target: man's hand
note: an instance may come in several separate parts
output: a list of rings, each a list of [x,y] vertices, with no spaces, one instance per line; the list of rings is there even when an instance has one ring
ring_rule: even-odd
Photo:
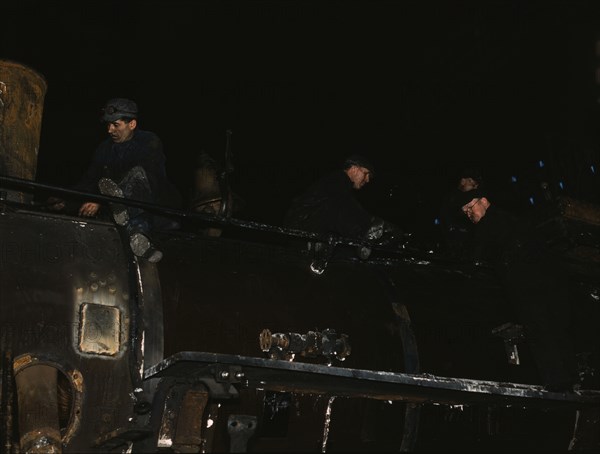
[[[96,215],[100,207],[100,204],[92,202],[87,202],[83,204],[82,204],[79,210],[79,215],[81,216],[88,217],[92,217]]]

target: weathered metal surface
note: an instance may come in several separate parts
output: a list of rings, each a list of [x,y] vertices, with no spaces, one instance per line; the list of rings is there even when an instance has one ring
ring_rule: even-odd
[[[29,453],[40,452],[61,453],[61,438],[59,424],[59,416],[57,390],[57,376],[58,372],[56,368],[41,364],[23,368],[16,376],[15,379],[18,398],[20,441],[21,452]]]
[[[491,329],[506,321],[492,310],[502,299],[498,286],[482,269],[462,269],[423,251],[397,250],[387,256],[375,249],[369,261],[332,256],[321,276],[311,272],[312,254],[288,241],[299,237],[280,228],[232,219],[216,221],[218,225],[243,227],[260,239],[226,237],[208,238],[189,231],[164,232],[156,237],[166,257],[157,265],[135,261],[119,231],[111,224],[17,210],[7,203],[0,215],[0,288],[3,349],[16,350],[17,361],[40,356],[63,367],[65,376],[72,376],[75,360],[80,367],[81,392],[92,392],[80,400],[79,426],[68,425],[69,438],[63,438],[65,452],[102,451],[133,443],[137,452],[156,452],[161,411],[165,408],[167,380],[183,380],[184,386],[205,386],[209,397],[207,404],[193,400],[173,406],[174,412],[195,414],[186,430],[189,444],[180,443],[178,449],[217,451],[231,448],[227,422],[232,414],[256,417],[257,429],[246,445],[247,451],[318,450],[411,450],[418,440],[425,448],[432,435],[454,427],[448,419],[432,426],[420,424],[425,437],[416,438],[420,413],[428,423],[440,409],[440,418],[456,418],[457,409],[466,405],[478,426],[488,421],[485,429],[470,432],[493,443],[492,433],[515,434],[511,447],[527,440],[565,446],[573,432],[575,409],[597,402],[597,394],[584,392],[564,394],[548,393],[535,385],[511,383],[516,375],[532,380],[530,359],[524,352],[520,376],[506,363],[502,340],[493,336]],[[296,357],[294,362],[267,360],[258,342],[258,333],[266,326],[283,333],[301,333],[328,328],[350,336],[353,353],[342,363],[326,366],[327,358]],[[80,351],[82,307],[118,308],[120,322],[109,316],[101,329],[119,326],[118,348],[115,336],[108,351],[96,346]],[[520,435],[514,428],[501,427],[507,421],[518,419],[542,427],[549,422],[529,417],[523,408],[557,412],[557,427],[568,430],[567,436],[554,431],[546,438]],[[48,322],[68,324],[69,330],[58,331],[62,344],[27,340],[37,331],[46,333]],[[185,351],[208,352],[200,363],[172,360]],[[183,219],[209,223],[214,221],[200,213],[182,214]],[[163,372],[178,378],[148,374],[155,364],[167,365]],[[465,291],[488,295],[484,300],[465,299]],[[162,363],[163,351],[174,356]],[[516,409],[514,414],[502,415],[507,408]],[[193,409],[205,409],[201,418]],[[170,432],[176,438],[177,425]]]
[[[352,344],[352,352],[343,362],[346,366],[401,371],[406,368],[404,362],[406,350],[411,353],[410,368],[418,364],[414,342],[407,341],[405,351],[404,339],[411,336],[410,319],[399,317],[404,311],[393,307],[392,302],[402,305],[393,288],[386,286],[386,274],[364,264],[333,260],[322,275],[315,275],[309,268],[312,258],[294,247],[226,238],[213,238],[174,232],[160,239],[165,256],[158,266],[163,297],[165,337],[165,355],[187,350],[206,351],[264,357],[258,341],[259,333],[267,326],[274,330],[289,333],[302,333],[325,328],[347,335]],[[215,450],[227,449],[229,441],[226,422],[230,414],[261,415],[264,410],[264,402],[258,401],[252,390],[237,387],[240,381],[221,381],[225,372],[231,380],[236,372],[229,369],[215,370],[213,375],[201,377],[199,381],[208,387],[212,398],[222,399],[223,405],[215,422]],[[289,427],[277,442],[259,432],[251,443],[257,449],[272,445],[274,450],[296,445],[297,449],[312,450],[323,432],[324,412],[316,420],[314,415],[301,412],[284,424]],[[301,397],[299,391],[293,391],[292,405],[317,405],[318,395]],[[346,427],[337,411],[330,431],[333,438],[339,437]],[[381,438],[391,445],[401,446],[402,431],[394,431]],[[336,358],[297,356],[297,360],[314,363],[339,362]],[[401,427],[406,411],[405,406],[399,405],[393,409]],[[375,413],[371,415],[374,426],[389,415]],[[223,394],[223,386],[229,384],[240,392]],[[359,446],[358,432],[354,432],[350,438]],[[339,401],[340,406],[357,404]]]
[[[250,415],[230,415],[227,422],[227,426],[230,437],[230,448],[229,452],[233,452],[238,453],[243,452],[247,452],[247,446],[248,442],[255,432],[257,427],[257,420],[256,416]]]
[[[179,412],[175,437],[175,445],[180,450],[185,449],[189,452],[199,452],[203,444],[203,436],[202,429],[204,417],[204,412],[209,399],[208,391],[201,389],[190,389],[186,390]]]
[[[45,79],[33,69],[20,63],[6,60],[0,60],[0,175],[6,175],[31,180],[35,180],[41,128],[43,105],[47,87]],[[8,191],[7,199],[23,203],[32,199],[27,193]]]
[[[600,391],[585,391],[566,393],[545,391],[541,386],[444,377],[425,374],[410,374],[345,368],[232,355],[197,352],[179,352],[145,371],[145,378],[162,377],[197,378],[203,376],[212,377],[214,364],[229,365],[239,365],[244,375],[243,386],[253,388],[261,388],[274,390],[326,394],[351,397],[364,397],[382,400],[396,400],[416,402],[432,402],[450,404],[483,403],[489,402],[546,407],[557,406],[579,408],[600,405]]]
[[[259,341],[260,349],[274,359],[281,359],[292,360],[296,354],[311,358],[322,356],[330,363],[335,359],[342,361],[351,353],[350,342],[347,335],[337,333],[333,330],[327,329],[321,332],[309,331],[305,334],[293,333],[273,333],[268,329],[264,329],[259,336]]]
[[[162,410],[156,417],[160,417],[160,424],[158,428],[156,439],[156,447],[160,449],[172,449],[178,452],[199,452],[207,448],[203,426],[206,408],[209,401],[209,394],[206,388],[202,385],[186,383],[165,382],[162,387],[166,394]]]
[[[523,326],[509,322],[492,329],[492,334],[497,336],[503,339],[506,353],[509,364],[518,365],[520,364],[520,360],[518,350],[518,344],[524,342],[524,335]]]
[[[81,352],[86,353],[102,355],[115,355],[120,349],[120,334],[123,330],[121,327],[121,319],[118,307],[84,302],[81,305],[80,316],[79,343],[78,345]],[[94,291],[98,291],[97,284],[93,284]],[[116,291],[114,287],[109,290]]]
[[[51,366],[62,373],[68,394],[72,395],[71,413],[61,415],[60,431],[66,452],[84,452],[91,449],[93,439],[122,427],[131,427],[134,423],[134,386],[132,370],[133,348],[142,338],[131,323],[132,315],[137,309],[137,290],[135,281],[131,281],[129,268],[136,269],[113,224],[98,222],[84,222],[79,219],[24,211],[11,211],[0,214],[0,325],[5,337],[2,351],[10,351],[15,359],[13,373],[18,375],[35,362]],[[108,319],[93,317],[98,329],[92,329],[86,314],[83,325],[79,316],[91,307],[108,310],[114,315]],[[99,349],[96,334],[112,332],[101,342],[107,346]],[[117,328],[119,343],[114,343]],[[116,322],[117,311],[121,322]]]

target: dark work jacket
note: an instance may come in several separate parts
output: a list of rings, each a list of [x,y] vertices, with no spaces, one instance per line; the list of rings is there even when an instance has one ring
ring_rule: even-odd
[[[474,261],[484,261],[494,266],[505,289],[509,304],[514,310],[519,322],[525,327],[526,337],[543,384],[561,384],[571,382],[574,376],[574,352],[570,333],[570,296],[563,266],[546,245],[544,237],[526,220],[520,219],[492,205],[488,209],[485,215],[478,223],[473,225],[472,236],[465,249],[465,258]]]
[[[440,208],[440,226],[442,235],[443,245],[446,252],[454,257],[459,256],[466,240],[468,240],[469,234],[473,227],[471,222],[462,212],[459,206],[459,201],[465,194],[458,189],[455,189],[443,197]]]
[[[118,184],[132,168],[139,166],[144,169],[151,189],[149,200],[154,203],[169,206],[178,206],[180,202],[177,191],[167,178],[162,142],[156,134],[148,131],[136,130],[132,138],[124,143],[114,143],[110,137],[105,140],[96,148],[90,166],[77,185],[75,189],[93,193],[99,193],[98,182],[102,177],[110,178]]]
[[[485,215],[478,223],[471,226],[470,238],[464,242],[463,257],[469,261],[486,262],[494,266],[500,273],[504,274],[508,266],[515,263],[526,263],[532,265],[543,266],[556,259],[546,246],[544,237],[535,229],[531,221],[526,218],[520,218],[492,204],[487,210]]]
[[[342,170],[337,170],[319,180],[314,184],[303,194],[293,200],[292,204],[285,217],[284,224],[287,227],[324,234],[332,233],[346,237],[360,238],[365,235],[372,222],[372,215],[366,211],[355,197],[353,185],[347,174]]]

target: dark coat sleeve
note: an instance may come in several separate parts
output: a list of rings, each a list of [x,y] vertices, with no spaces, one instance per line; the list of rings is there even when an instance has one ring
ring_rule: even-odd
[[[343,171],[337,171],[321,179],[300,196],[294,199],[283,223],[288,227],[325,234],[331,233],[347,237],[363,237],[373,221],[371,214],[363,208],[359,201],[355,198],[351,182]]]

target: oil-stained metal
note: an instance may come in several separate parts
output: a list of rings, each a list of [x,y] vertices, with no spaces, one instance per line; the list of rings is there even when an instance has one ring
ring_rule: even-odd
[[[208,391],[201,385],[195,385],[166,382],[162,386],[168,387],[167,394],[162,411],[162,415],[158,433],[157,448],[162,449],[168,448],[180,452],[199,452],[204,444],[202,433],[203,416],[209,397]]]
[[[116,448],[123,447],[140,440],[146,439],[152,435],[151,429],[147,427],[145,428],[119,428],[104,434],[92,441],[91,446],[98,448],[103,452],[108,452]],[[129,451],[121,451],[125,453]]]
[[[520,365],[520,361],[518,349],[518,344],[524,341],[525,338],[523,326],[509,322],[492,329],[492,334],[503,339],[506,355],[507,353],[508,363],[514,365]]]
[[[6,175],[31,180],[35,179],[39,146],[44,98],[47,90],[47,84],[43,76],[32,69],[20,63],[6,60],[0,60],[0,175]],[[22,203],[29,202],[32,197],[29,193],[7,191],[6,199]]]
[[[52,365],[58,372],[58,397],[65,396],[66,400],[59,399],[60,444],[65,452],[85,452],[99,439],[117,431],[123,433],[137,429],[134,408],[137,401],[134,397],[131,348],[138,348],[144,338],[138,334],[144,325],[130,323],[132,312],[138,311],[139,300],[130,274],[133,267],[126,260],[129,250],[123,247],[122,240],[114,224],[95,220],[82,220],[68,216],[23,210],[22,205],[12,204],[16,209],[7,210],[0,218],[0,290],[2,302],[0,306],[0,322],[3,339],[2,352],[11,352],[12,361],[11,368],[17,376],[38,364]],[[15,418],[12,432],[0,432],[3,445],[10,439],[15,448],[22,434],[20,424],[17,431],[16,418],[19,414],[14,389],[15,404],[10,412]],[[2,405],[6,410],[10,404],[2,395]],[[108,309],[108,318],[101,314]],[[46,430],[40,421],[37,427]],[[92,283],[98,284],[94,293]],[[127,293],[131,298],[122,298]],[[140,377],[140,368],[135,371]]]
[[[242,369],[246,378],[245,386],[280,391],[290,391],[353,397],[364,397],[383,400],[397,400],[409,402],[432,402],[448,404],[493,403],[517,404],[527,406],[565,407],[580,408],[600,405],[600,391],[592,390],[564,393],[546,391],[542,386],[445,377],[428,374],[409,374],[325,366],[321,365],[232,355],[197,352],[180,352],[147,369],[144,374],[146,379],[158,377],[196,378],[212,376],[215,365],[227,366],[236,365]]]
[[[235,453],[247,452],[247,446],[248,442],[255,432],[257,427],[257,417],[252,415],[247,415],[233,414],[229,416],[227,423],[227,428],[230,439],[230,452]]]
[[[313,331],[309,331],[305,334],[293,333],[273,333],[268,329],[264,329],[259,336],[259,342],[261,350],[269,355],[270,359],[292,360],[296,354],[307,357],[313,358],[321,356],[325,357],[329,363],[334,357],[341,361],[345,360],[351,353],[351,348],[348,336],[345,334],[338,334],[332,329],[326,329],[321,332]]]
[[[20,370],[15,376],[15,380],[18,399],[18,417],[20,436],[20,447],[22,452],[27,453],[58,453],[62,452],[57,393],[57,368],[42,364],[36,364]]]
[[[83,303],[81,306],[80,318],[79,345],[80,350],[84,353],[103,355],[114,355],[120,350],[120,343],[121,321],[120,312],[118,307],[89,303]]]
[[[214,438],[216,449],[222,448],[227,413],[250,414],[263,403],[257,396],[263,391],[288,393],[294,406],[305,396],[315,405],[333,396],[394,402],[394,409],[441,402],[445,405],[520,406],[567,410],[563,414],[600,405],[597,391],[552,394],[539,386],[453,378],[420,373],[416,351],[416,342],[406,342],[412,324],[426,328],[419,316],[413,317],[413,307],[428,305],[434,298],[433,281],[444,291],[449,284],[461,284],[464,275],[457,264],[406,248],[379,259],[377,247],[367,261],[335,259],[328,263],[326,275],[317,278],[305,270],[312,257],[289,248],[270,247],[268,243],[222,238],[203,239],[186,231],[165,235],[165,259],[160,265],[147,268],[131,259],[130,251],[113,224],[30,211],[4,203],[7,208],[0,218],[3,235],[0,239],[3,302],[2,323],[15,331],[15,339],[6,345],[18,355],[28,352],[59,358],[66,372],[78,365],[87,386],[80,388],[89,393],[81,402],[81,428],[64,447],[67,452],[80,452],[92,445],[101,451],[157,434],[157,427],[145,425],[142,417],[164,407],[164,396],[145,385],[171,376],[192,387],[206,386],[210,411],[202,439]],[[338,327],[353,338],[353,353],[344,368],[252,357],[256,352],[256,334],[265,326],[286,326],[291,335],[316,324]],[[121,313],[119,346],[115,355],[81,354],[80,343],[81,310],[84,304],[118,308]],[[228,218],[227,225],[304,238],[304,234]],[[402,444],[415,438],[417,417],[399,422],[397,433],[404,433]],[[149,336],[164,336],[167,359],[161,362],[160,348],[146,349]],[[298,431],[317,444],[323,426],[308,431],[305,419]],[[21,321],[26,330],[17,330],[11,315],[25,306],[31,311]],[[331,415],[331,443],[339,442],[336,432],[343,410]],[[401,290],[382,291],[382,275],[389,275]],[[153,410],[138,412],[142,386]],[[72,254],[81,246],[98,246],[99,254]],[[221,223],[195,212],[190,219]],[[49,336],[48,321],[64,336]],[[217,405],[225,399],[222,418],[217,418]],[[41,253],[32,246],[31,238],[40,239]],[[416,292],[412,279],[429,287]],[[185,405],[183,400],[173,408],[181,415]],[[428,356],[425,368],[441,358]],[[118,246],[112,255],[105,252],[110,244]],[[180,449],[198,449],[197,444],[181,445]],[[284,300],[285,310],[270,310]],[[179,425],[170,428],[176,442]],[[142,385],[135,380],[145,368]],[[103,277],[114,272],[114,284]],[[354,399],[338,399],[336,407]],[[189,426],[192,442],[196,421]],[[202,348],[215,353],[193,353]],[[299,339],[287,339],[287,348]],[[202,449],[211,450],[212,444],[207,442]],[[73,297],[74,289],[86,289]],[[144,452],[142,445],[136,444],[135,450]],[[319,350],[307,347],[308,355]],[[275,343],[286,340],[282,334]],[[383,419],[378,411],[377,424]]]
[[[81,423],[82,412],[81,412],[83,392],[83,376],[79,370],[73,369],[75,370],[68,371],[65,375],[69,382],[70,388],[64,391],[70,393],[69,397],[71,398],[70,419],[62,437],[62,441],[64,444],[69,443],[72,438],[78,431]]]
[[[178,410],[176,429],[173,448],[180,452],[200,452],[204,444],[202,429],[204,412],[209,399],[209,392],[203,387],[197,387],[195,388],[186,390]]]

